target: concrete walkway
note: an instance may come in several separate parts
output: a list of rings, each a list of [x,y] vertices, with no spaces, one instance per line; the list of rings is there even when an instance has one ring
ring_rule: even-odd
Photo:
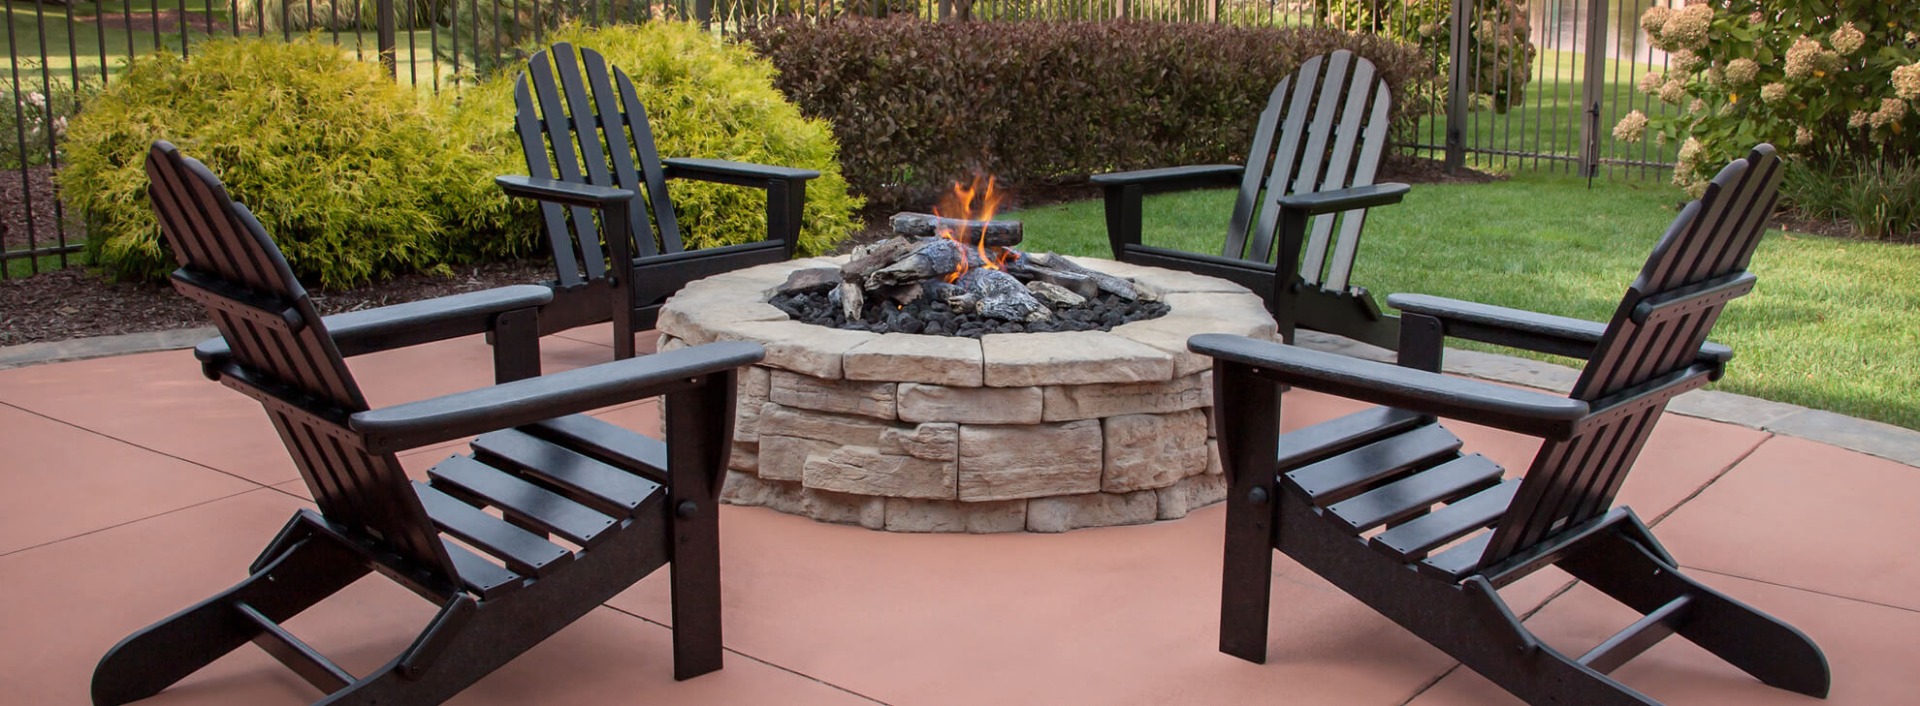
[[[457,704],[1382,704],[1512,704],[1512,698],[1282,556],[1277,563],[1269,664],[1249,664],[1215,652],[1222,510],[1216,505],[1177,521],[1046,535],[902,535],[818,523],[757,508],[723,508],[727,663],[723,671],[685,682],[672,681],[664,577],[651,577],[453,700]],[[26,366],[48,355],[0,349],[0,386],[0,703],[85,704],[92,666],[120,637],[231,585],[291,513],[307,503],[307,492],[258,405],[201,377],[190,353],[178,349]],[[1714,393],[1691,393],[1663,421],[1622,493],[1693,575],[1799,627],[1820,643],[1833,667],[1833,705],[1920,702],[1920,562],[1902,537],[1920,536],[1920,434],[1809,410]],[[366,671],[396,655],[431,616],[431,607],[385,581],[365,581],[288,626],[351,671]],[[1665,642],[1618,672],[1619,679],[1669,704],[1811,704],[1819,701],[1765,687],[1682,639]],[[486,385],[490,352],[475,338],[352,359],[364,391],[379,406]],[[1578,653],[1631,621],[1631,613],[1551,569],[1502,590],[1547,642]],[[148,703],[305,704],[320,694],[257,650],[245,647]],[[1462,372],[1545,388],[1565,385],[1565,370],[1463,353],[1453,358]],[[607,361],[609,332],[600,327],[545,339],[548,371]],[[1503,432],[1455,423],[1471,450],[1523,469],[1536,444]],[[1302,426],[1358,407],[1341,400],[1296,391],[1285,398],[1286,427]],[[601,410],[598,416],[645,431],[657,428],[657,411],[643,403]],[[412,451],[401,458],[416,473],[457,449],[454,445]],[[55,356],[87,358],[90,344],[69,344]]]

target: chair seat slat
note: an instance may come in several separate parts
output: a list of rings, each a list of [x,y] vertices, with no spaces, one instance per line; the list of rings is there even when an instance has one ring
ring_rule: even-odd
[[[1488,486],[1500,478],[1502,469],[1484,456],[1476,454],[1453,460],[1361,494],[1328,507],[1332,516],[1356,532],[1402,520],[1420,513],[1434,505]]]
[[[441,541],[462,585],[466,590],[479,596],[483,601],[498,598],[521,588],[524,584],[523,577],[500,566],[443,537]]]
[[[1365,490],[1375,483],[1419,466],[1437,463],[1460,449],[1461,440],[1437,424],[1371,443],[1283,475],[1289,486],[1311,499],[1316,506],[1325,507]]]
[[[1375,407],[1283,434],[1279,440],[1278,468],[1285,472],[1405,431],[1430,418],[1415,412],[1387,407]]]
[[[464,456],[452,456],[428,471],[435,488],[452,491],[455,496],[468,495],[537,524],[543,529],[585,548],[591,548],[610,535],[605,531],[614,525],[613,519],[566,497]]]
[[[598,460],[632,472],[640,473],[657,482],[664,483],[667,479],[667,445],[661,440],[638,434],[596,418],[584,415],[568,415],[530,425],[525,429],[538,436],[579,451]]]
[[[575,451],[516,430],[505,430],[482,435],[472,443],[476,459],[497,467],[507,468],[552,485],[600,512],[619,518],[636,517],[644,503],[660,494],[661,485]]]
[[[541,537],[484,512],[426,484],[415,482],[415,489],[433,522],[444,531],[503,561],[509,570],[525,575],[542,576],[572,561],[573,553]]]
[[[1421,573],[1442,578],[1451,581],[1459,581],[1478,570],[1482,566],[1487,547],[1494,536],[1492,532],[1486,532],[1455,546],[1442,551],[1415,565]]]
[[[1423,557],[1435,548],[1486,527],[1500,516],[1508,506],[1520,484],[1519,479],[1511,479],[1445,507],[1380,533],[1369,540],[1370,546],[1402,561],[1411,561]]]

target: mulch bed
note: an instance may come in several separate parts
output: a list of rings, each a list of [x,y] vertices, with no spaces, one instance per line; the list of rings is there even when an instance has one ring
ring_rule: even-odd
[[[0,170],[0,243],[9,251],[26,249],[31,245],[40,250],[60,246],[59,215],[72,215],[56,207],[57,200],[52,178],[53,171],[50,166],[42,165],[24,170],[14,169]],[[29,213],[32,217],[32,230],[28,229]],[[72,243],[78,244],[78,236],[74,234]]]
[[[84,268],[71,268],[19,279],[0,281],[0,346],[211,325],[199,306],[165,286],[112,282]],[[408,275],[383,283],[341,291],[312,293],[321,314],[340,313],[507,285],[533,283],[549,277],[549,263],[526,261],[457,267],[453,276]]]

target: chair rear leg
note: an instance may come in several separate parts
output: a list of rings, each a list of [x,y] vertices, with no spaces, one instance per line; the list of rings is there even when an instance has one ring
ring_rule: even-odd
[[[96,706],[122,704],[152,696],[253,639],[261,630],[234,606],[243,602],[274,621],[287,620],[366,575],[369,570],[356,554],[323,537],[311,536],[294,542],[277,557],[266,562],[262,568],[232,588],[127,637],[107,653],[95,669],[91,693]]]
[[[1830,689],[1831,677],[1827,662],[1818,646],[1800,630],[1684,575],[1678,568],[1662,560],[1651,536],[1635,530],[1623,530],[1599,537],[1577,554],[1561,561],[1560,566],[1581,580],[1645,615],[1683,596],[1687,599],[1686,616],[1674,624],[1673,631],[1771,686],[1823,698]],[[1628,537],[1627,531],[1641,536]]]
[[[1219,648],[1224,653],[1257,663],[1264,663],[1267,645],[1274,547],[1273,536],[1274,517],[1272,487],[1250,482],[1244,487],[1233,487],[1229,492],[1225,534]]]

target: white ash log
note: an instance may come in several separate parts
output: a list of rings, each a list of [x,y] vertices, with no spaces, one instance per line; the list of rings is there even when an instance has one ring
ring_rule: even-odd
[[[1048,320],[1052,315],[1051,310],[1037,300],[1017,279],[1003,271],[991,269],[975,269],[967,272],[955,284],[968,291],[978,295],[978,303],[975,309],[981,315],[1002,320],[1032,322]]]
[[[843,281],[838,267],[817,267],[793,271],[784,283],[777,288],[777,294],[786,295],[820,292],[831,290]]]
[[[835,291],[838,297],[842,312],[846,321],[860,321],[865,302],[864,292],[858,284],[851,282],[842,282]]]
[[[873,272],[889,265],[911,252],[923,243],[920,239],[905,237],[896,237],[887,240],[861,246],[855,249],[849,261],[840,268],[841,280],[849,282],[860,282]]]
[[[913,303],[923,298],[925,281],[888,287],[877,290],[874,293],[893,302],[898,305],[903,307]]]
[[[948,218],[926,213],[902,212],[894,214],[890,219],[891,228],[895,234],[918,237],[937,237],[944,233],[969,245],[979,245],[983,238],[988,247],[1006,247],[1020,244],[1023,240],[1023,224],[1018,221],[976,221]]]
[[[1027,282],[1026,287],[1038,300],[1047,305],[1054,308],[1078,306],[1086,302],[1087,298],[1075,292],[1060,286],[1044,281],[1035,280]]]
[[[1157,293],[1145,288],[1137,287],[1130,280],[1090,269],[1073,262],[1069,258],[1051,253],[1029,253],[1025,259],[1035,260],[1034,264],[1045,268],[1070,272],[1087,276],[1095,282],[1100,291],[1104,291],[1127,300],[1155,301],[1159,299]]]
[[[1019,279],[1030,282],[1037,281],[1045,282],[1068,290],[1084,298],[1091,298],[1099,293],[1100,287],[1093,279],[1083,274],[1043,266],[1034,261],[1034,257],[1028,256],[1016,259],[1006,264],[1005,269]]]

